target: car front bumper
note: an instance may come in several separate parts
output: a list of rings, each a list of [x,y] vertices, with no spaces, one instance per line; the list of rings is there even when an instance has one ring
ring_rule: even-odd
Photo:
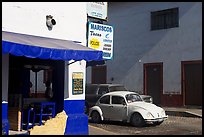
[[[167,119],[169,117],[167,116],[164,117],[152,119],[145,119],[145,122],[161,122]]]

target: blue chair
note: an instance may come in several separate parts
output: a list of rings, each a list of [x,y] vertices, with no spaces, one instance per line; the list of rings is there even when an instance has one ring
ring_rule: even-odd
[[[37,111],[35,112],[37,117],[39,117],[39,125],[42,125],[43,123],[42,121],[44,117],[46,119],[50,117],[54,118],[55,116],[55,103],[53,102],[37,102],[39,103],[35,103],[35,108],[39,108],[35,110]]]
[[[30,127],[31,129],[35,124],[35,109],[32,107],[31,106],[28,110],[28,114],[27,125],[27,131]],[[31,118],[31,112],[33,114]],[[30,122],[31,120],[31,124]]]

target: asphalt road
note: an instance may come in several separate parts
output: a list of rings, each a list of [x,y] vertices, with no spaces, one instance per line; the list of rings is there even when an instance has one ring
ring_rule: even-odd
[[[138,128],[137,127],[133,127],[129,124],[128,123],[109,121],[105,121],[99,124],[97,124],[89,122],[89,125],[108,131],[110,131],[116,134],[121,135],[202,135],[202,118],[183,117],[173,116],[169,116],[167,120],[162,123],[162,124],[158,126],[148,125],[144,127]]]

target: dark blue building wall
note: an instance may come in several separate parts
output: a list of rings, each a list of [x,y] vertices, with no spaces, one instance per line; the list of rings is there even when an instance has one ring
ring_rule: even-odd
[[[8,135],[9,129],[8,113],[8,103],[2,103],[2,134]]]
[[[88,135],[89,131],[88,130],[88,117],[84,112],[84,110],[85,100],[64,100],[64,109],[68,116],[65,132],[65,135]]]

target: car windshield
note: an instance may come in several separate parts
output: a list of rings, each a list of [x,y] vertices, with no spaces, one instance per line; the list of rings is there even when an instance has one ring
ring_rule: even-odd
[[[129,103],[140,101],[144,101],[142,99],[139,95],[135,94],[128,94],[125,96],[128,103]]]
[[[112,86],[108,89],[110,89],[110,91],[127,91],[127,89],[123,86]]]

